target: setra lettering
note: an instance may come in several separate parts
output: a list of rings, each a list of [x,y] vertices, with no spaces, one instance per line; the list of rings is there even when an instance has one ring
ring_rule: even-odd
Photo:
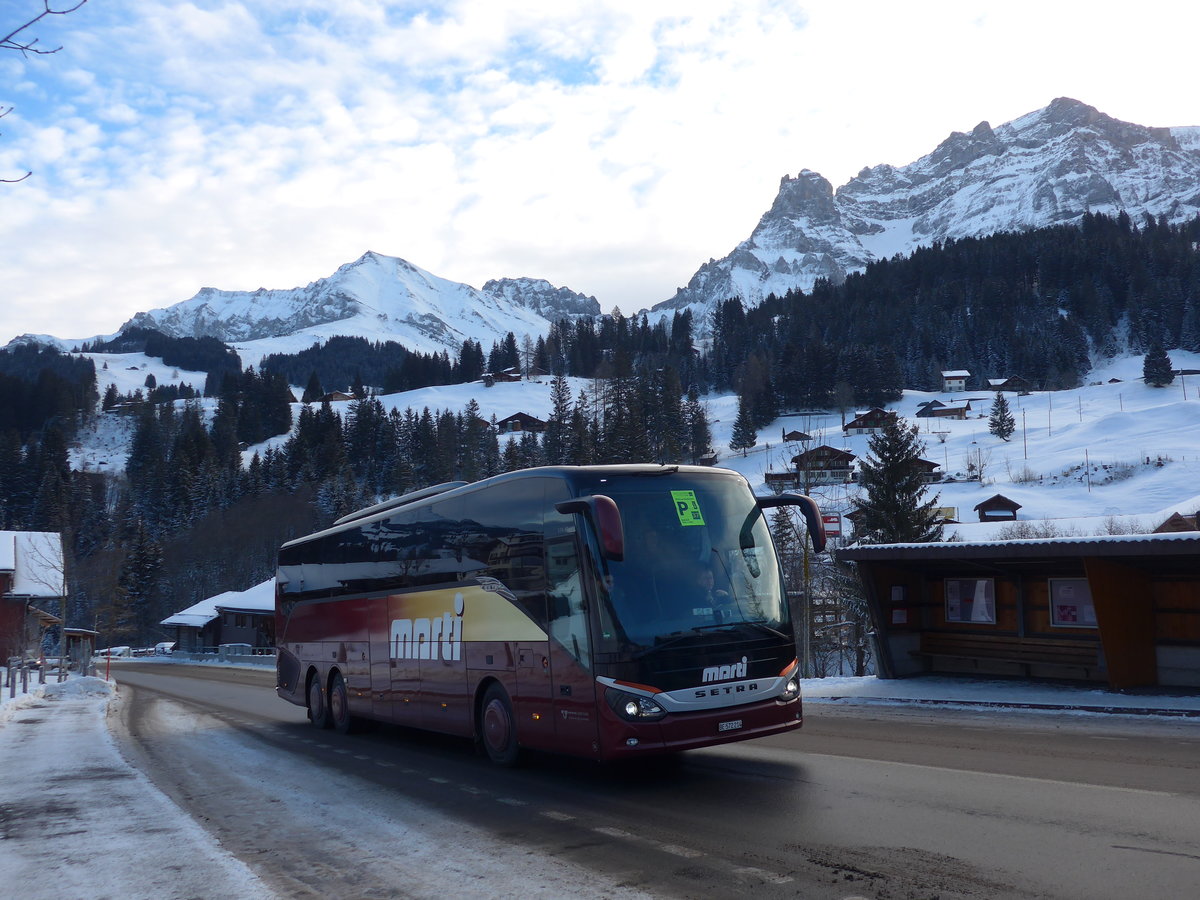
[[[694,692],[694,696],[698,699],[704,698],[725,696],[750,691],[758,691],[759,685],[755,682],[744,682],[738,684],[726,685],[705,689],[699,689]]]
[[[439,617],[410,619],[406,618],[392,620],[390,635],[390,656],[394,659],[436,660],[457,661],[461,659],[464,607],[464,599],[462,593],[455,593],[453,612],[448,611]]]

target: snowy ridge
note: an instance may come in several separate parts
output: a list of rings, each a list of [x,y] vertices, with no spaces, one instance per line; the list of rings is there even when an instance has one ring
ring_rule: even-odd
[[[121,329],[137,326],[153,328],[173,336],[212,336],[229,343],[269,341],[283,337],[296,338],[287,344],[301,350],[316,341],[336,335],[353,335],[375,340],[394,340],[417,352],[457,352],[468,338],[488,347],[511,330],[517,337],[545,335],[553,318],[598,314],[600,305],[594,300],[540,280],[522,279],[489,282],[484,291],[442,278],[399,258],[368,252],[357,260],[342,266],[332,275],[301,288],[229,292],[207,287],[180,304],[135,315]],[[279,351],[278,346],[250,348],[249,358]]]
[[[1088,212],[1116,215],[1124,210],[1138,222],[1145,213],[1179,223],[1200,213],[1200,127],[1154,128],[1118,121],[1076,100],[1060,97],[1045,107],[994,129],[982,121],[969,133],[954,132],[932,152],[904,167],[881,165],[865,169],[836,191],[824,177],[807,169],[782,179],[777,197],[749,237],[724,258],[707,262],[673,298],[653,307],[661,311],[691,307],[698,313],[733,295],[754,306],[771,293],[780,295],[791,289],[810,290],[818,277],[837,282],[871,262],[942,240],[1077,222]]]

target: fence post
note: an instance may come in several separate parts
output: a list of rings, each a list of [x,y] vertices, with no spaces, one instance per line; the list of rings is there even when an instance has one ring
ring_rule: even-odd
[[[28,693],[28,667],[22,662],[21,671],[21,683],[22,693]]]

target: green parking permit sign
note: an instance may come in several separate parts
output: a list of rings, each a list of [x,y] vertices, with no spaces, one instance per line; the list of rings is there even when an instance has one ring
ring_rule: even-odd
[[[681,525],[685,526],[704,525],[705,523],[695,492],[690,490],[677,490],[671,492],[677,514]]]

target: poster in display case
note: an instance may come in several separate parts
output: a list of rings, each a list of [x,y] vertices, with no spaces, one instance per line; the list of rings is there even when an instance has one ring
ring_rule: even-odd
[[[945,584],[946,608],[946,622],[985,623],[994,624],[996,620],[994,582],[990,577],[978,579],[946,579]]]
[[[1058,578],[1049,580],[1050,609],[1052,626],[1057,627],[1093,628],[1097,627],[1095,612],[1088,582],[1086,578]]]

